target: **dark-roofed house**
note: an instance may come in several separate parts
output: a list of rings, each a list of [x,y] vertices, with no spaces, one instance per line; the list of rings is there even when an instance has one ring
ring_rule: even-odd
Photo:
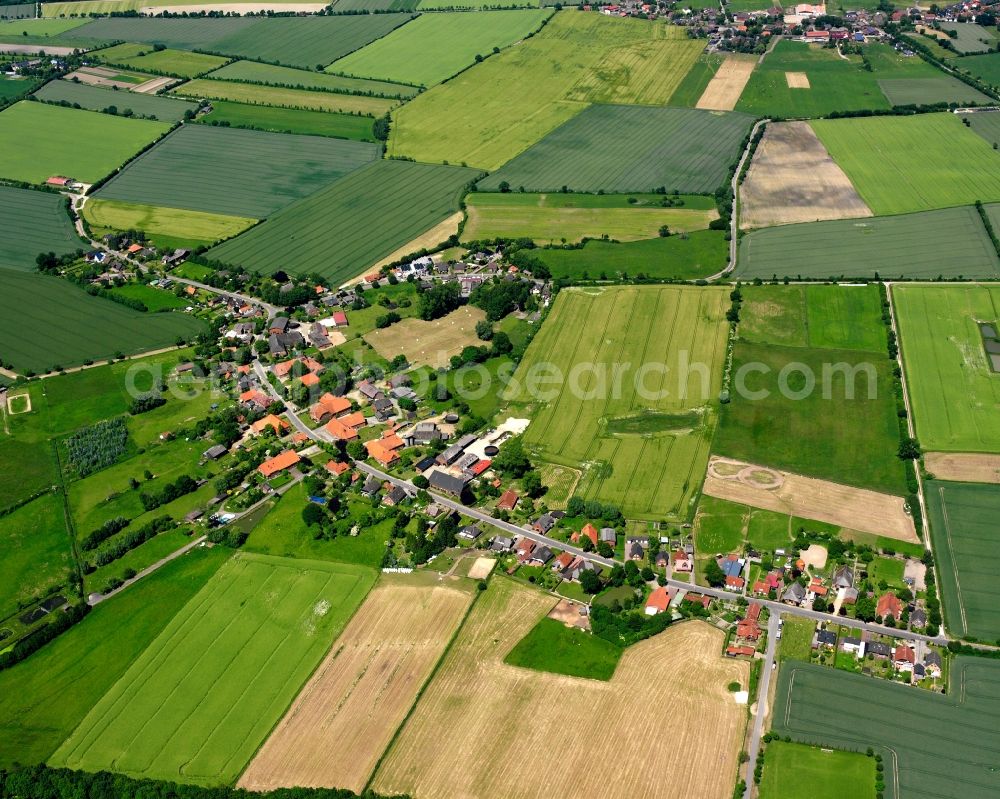
[[[892,650],[888,644],[878,641],[870,641],[867,645],[867,649],[868,653],[873,655],[877,658],[883,659],[891,656]]]
[[[214,445],[208,449],[203,453],[203,457],[213,460],[216,460],[226,454],[227,450],[225,446],[221,445]]]
[[[399,504],[406,499],[406,491],[401,487],[397,485],[391,488],[383,498],[381,503],[387,506],[393,507]]]
[[[547,546],[541,545],[534,548],[529,559],[529,564],[545,565],[554,557],[552,552]]]
[[[378,493],[381,488],[381,482],[373,476],[369,476],[366,480],[362,489],[363,494],[371,498],[378,494]]]
[[[542,514],[531,526],[539,533],[545,534],[549,532],[555,524],[556,520],[549,514]]]
[[[423,472],[429,469],[435,465],[435,461],[433,457],[429,456],[422,459],[415,464],[415,469],[419,472]]]
[[[942,677],[942,660],[940,655],[934,651],[930,651],[925,655],[923,664],[928,675],[936,679]]]
[[[449,474],[440,470],[434,469],[428,476],[429,483],[431,488],[456,497],[461,496],[468,482],[466,478]]]
[[[925,611],[920,608],[916,608],[911,612],[909,619],[910,627],[913,629],[922,629],[926,627],[927,621],[927,617]]]
[[[781,601],[790,604],[799,605],[805,599],[806,591],[804,587],[797,582],[792,582],[781,596]]]
[[[836,569],[833,575],[832,584],[835,589],[846,588],[852,588],[854,581],[854,570],[846,565]]]
[[[456,536],[466,540],[475,541],[482,535],[482,531],[480,527],[474,524],[460,528]]]
[[[830,630],[819,630],[816,635],[816,646],[832,649],[836,647],[837,639],[837,634]]]
[[[642,560],[644,553],[641,542],[637,541],[633,541],[628,547],[627,555],[632,560]]]
[[[493,538],[490,548],[491,551],[502,552],[507,552],[510,550],[514,543],[512,538],[504,536],[497,536]]]
[[[605,527],[600,529],[600,541],[608,543],[613,546],[616,544],[617,536],[616,530],[613,528]]]

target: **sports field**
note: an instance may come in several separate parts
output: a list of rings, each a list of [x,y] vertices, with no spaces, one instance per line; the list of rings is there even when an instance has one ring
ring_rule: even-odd
[[[198,592],[231,553],[222,547],[209,550],[197,550],[165,566],[125,592],[101,604],[85,619],[25,661],[0,673],[0,767],[10,767],[14,762],[29,763],[44,762],[74,730],[92,708],[192,596]]]
[[[322,89],[330,92],[368,94],[392,98],[406,98],[414,96],[419,90],[415,87],[399,83],[347,77],[250,61],[236,61],[213,72],[211,78],[220,80],[241,81],[292,88],[313,89]]]
[[[546,264],[554,277],[593,279],[612,277],[621,274],[693,280],[707,277],[721,271],[726,265],[728,258],[728,245],[723,231],[699,231],[694,233],[615,244],[597,240],[589,241],[580,249],[538,249],[529,254]]]
[[[895,214],[945,207],[1000,200],[1000,155],[985,141],[964,126],[958,116],[948,113],[812,121],[812,126],[830,154],[847,174],[864,200],[876,215]]]
[[[191,78],[221,67],[229,60],[224,57],[173,49],[154,51],[149,45],[133,44],[122,44],[96,52],[95,57],[106,63],[129,67],[140,71]]]
[[[130,775],[215,784],[231,781],[241,772],[369,590],[376,575],[364,567],[277,558],[245,553],[226,562],[212,580],[187,604],[97,704],[51,759],[52,764],[91,770],[111,768]]]
[[[350,94],[339,94],[310,90],[300,90],[256,84],[202,78],[190,81],[170,90],[170,94],[201,99],[225,100],[265,106],[381,116],[397,105],[396,101],[384,98]]]
[[[742,114],[664,107],[595,105],[588,108],[481,182],[480,189],[495,192],[504,180],[514,189],[523,187],[529,191],[558,192],[565,186],[573,191],[597,192],[651,191],[661,186],[671,191],[708,194],[715,191],[725,180],[729,166],[738,158],[740,146],[752,124],[752,118]]]
[[[71,367],[84,361],[111,358],[118,352],[133,354],[174,344],[178,337],[190,339],[205,329],[204,323],[193,317],[181,314],[143,314],[114,302],[91,296],[76,286],[62,279],[34,274],[23,274],[7,271],[0,275],[0,316],[6,320],[17,320],[17,324],[0,326],[0,353],[16,370],[41,372],[56,366]]]
[[[409,14],[365,14],[361,15],[318,16],[194,18],[114,17],[97,19],[68,33],[65,37],[158,44],[184,50],[194,49],[312,69],[319,65],[326,65],[382,36],[411,19]]]
[[[237,235],[254,223],[254,219],[223,215],[158,206],[145,205],[111,200],[93,199],[84,206],[83,215],[92,228],[101,228],[111,231],[141,230],[148,235],[153,242],[164,242],[159,246],[168,246],[175,241],[183,241],[199,244],[209,244]]]
[[[801,277],[811,279],[824,279],[844,277],[934,279],[938,277],[996,279],[1000,274],[1000,262],[975,207],[967,206],[895,216],[826,221],[781,226],[753,231],[741,239],[736,274],[743,278]]]
[[[806,746],[782,741],[773,741],[767,744],[763,771],[759,789],[760,799],[837,799],[847,796],[863,799],[875,799],[876,768],[874,759],[859,753]]]
[[[993,519],[1000,510],[1000,486],[982,484],[934,481],[925,484],[932,539],[938,566],[937,573],[942,593],[946,625],[950,633],[957,636],[972,636],[991,643],[1000,640],[1000,591],[987,564],[1000,554],[1000,541],[994,533]]]
[[[551,9],[535,9],[423,14],[415,20],[367,46],[332,63],[326,71],[358,77],[380,79],[425,86],[435,85],[474,63],[477,55],[485,57],[492,54],[494,48],[505,48],[534,31],[553,13]]]
[[[208,257],[249,269],[270,272],[280,268],[295,274],[320,273],[335,283],[358,276],[368,267],[457,210],[461,193],[480,173],[470,169],[381,160],[373,163],[296,203],[239,237],[211,250]],[[373,229],[371,220],[378,220],[377,228]]]
[[[170,128],[162,122],[130,119],[34,102],[19,102],[0,113],[0,177],[32,183],[43,183],[49,176],[60,175],[91,183],[101,179]],[[23,147],[26,140],[31,142],[31,149]]]
[[[944,695],[826,667],[800,662],[787,662],[779,669],[772,730],[802,743],[861,751],[870,746],[883,755],[888,796],[927,799],[964,799],[993,796],[997,777],[990,766],[1000,746],[1000,734],[993,720],[1000,709],[1000,664],[989,660],[957,657],[952,663],[949,691]]]
[[[36,267],[36,258],[40,252],[55,251],[59,256],[85,247],[85,243],[77,237],[65,205],[66,199],[56,194],[1,186],[0,191],[0,216],[5,222],[0,228],[0,268],[24,271],[34,271]]]
[[[329,112],[279,108],[217,100],[212,102],[212,110],[209,114],[199,117],[198,122],[210,125],[216,124],[227,127],[252,129],[273,132],[324,136],[362,141],[374,142],[373,124],[374,120],[370,117]]]
[[[440,583],[432,575],[388,576],[373,590],[238,782],[239,787],[259,791],[283,787],[343,787],[360,793],[397,728],[402,723],[463,618],[472,599],[471,583]]]
[[[837,50],[795,41],[781,40],[764,58],[763,62],[757,67],[743,91],[735,109],[751,114],[782,118],[800,118],[824,116],[834,111],[847,111],[865,109],[888,109],[890,105],[881,91],[873,73],[865,70],[860,56],[840,57]],[[787,79],[787,73],[804,73],[807,77],[807,88],[791,88]]]
[[[433,680],[377,770],[371,788],[383,794],[403,793],[435,799],[460,795],[474,799],[499,796],[544,796],[556,799],[585,796],[639,799],[664,796],[664,774],[670,774],[670,794],[696,799],[715,799],[730,795],[746,715],[726,688],[729,682],[747,683],[748,665],[721,657],[722,634],[699,622],[685,623],[627,649],[613,678],[606,683],[509,666],[502,660],[555,604],[550,596],[496,577],[474,607]],[[518,763],[526,752],[539,752],[560,739],[572,740],[540,769],[497,766]],[[639,752],[658,767],[623,769],[621,758],[608,755],[609,741],[615,741],[621,753]],[[568,695],[582,708],[579,712],[555,712]],[[455,768],[456,758],[462,758],[463,768]],[[646,723],[634,723],[640,713]]]
[[[879,351],[880,309],[874,289],[847,287],[809,289],[804,306],[801,291],[782,287],[747,287],[740,322],[748,328],[747,338],[738,340],[733,351],[734,377],[731,402],[722,406],[721,419],[712,447],[713,453],[838,483],[893,494],[905,494],[903,465],[896,455],[899,437],[890,361],[884,350]],[[867,453],[862,462],[855,455],[860,451]],[[815,382],[811,389],[808,374]]]
[[[989,285],[935,287],[899,286],[892,289],[917,436],[922,447],[930,451],[979,452],[1000,452],[1000,415],[997,410],[1000,399],[1000,384],[990,362],[977,322],[995,324],[1000,317],[1000,289]]]
[[[33,94],[39,99],[48,102],[77,104],[85,109],[93,111],[103,111],[110,107],[116,107],[120,115],[130,110],[137,116],[151,116],[161,121],[173,122],[181,119],[187,111],[197,111],[197,103],[151,94],[145,94],[116,90],[65,80],[54,80],[49,82]]]
[[[684,198],[684,207],[663,207],[661,195],[520,194],[474,192],[466,197],[468,218],[461,237],[465,242],[494,238],[532,238],[539,244],[577,242],[584,238],[600,238],[605,235],[619,242],[656,238],[661,227],[665,225],[674,233],[707,229],[709,223],[718,216],[714,200],[710,197],[698,196]]]
[[[485,320],[485,314],[481,309],[466,305],[432,322],[416,318],[404,319],[382,329],[377,329],[365,334],[365,340],[383,357],[390,359],[403,353],[412,366],[430,365],[436,368],[448,368],[451,356],[458,355],[465,346],[480,346],[484,343],[476,336],[475,327],[477,322]]]
[[[662,25],[644,20],[614,18],[602,15],[569,11],[557,13],[540,33],[423,94],[396,111],[388,150],[391,155],[409,156],[421,161],[466,163],[487,169],[496,169],[586,107],[584,101],[603,98],[613,86],[617,102],[664,103],[697,57],[687,42],[666,40]],[[633,69],[623,69],[621,63],[630,50],[645,48],[651,40],[676,49],[672,69],[664,69],[660,57],[637,61]],[[607,78],[595,83],[606,60],[609,66]]]
[[[251,218],[262,218],[298,199],[307,196],[376,158],[379,150],[374,144],[309,136],[293,136],[263,132],[190,125],[182,127],[131,164],[96,193],[98,198],[186,209]]]
[[[586,470],[578,492],[582,497],[617,504],[628,518],[684,518],[703,475],[715,421],[714,405],[720,386],[727,331],[723,316],[728,304],[725,291],[713,288],[657,287],[622,287],[591,290],[569,289],[560,292],[556,304],[522,360],[506,396],[516,405],[512,415],[529,414],[533,420],[525,435],[525,442],[538,460]],[[553,364],[563,378],[533,391],[525,380],[543,363]],[[613,433],[607,430],[609,422],[637,422],[643,432]],[[621,390],[613,391],[612,364],[626,365],[617,379]]]

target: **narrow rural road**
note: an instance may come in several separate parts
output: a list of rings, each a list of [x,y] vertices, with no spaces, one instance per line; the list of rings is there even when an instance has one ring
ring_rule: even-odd
[[[87,604],[93,607],[118,594],[135,583],[191,550],[205,542],[207,536],[203,535],[186,545],[155,562],[138,573],[132,578],[123,582],[121,586],[106,594],[93,593],[88,596]]]
[[[753,725],[747,749],[748,758],[745,772],[746,788],[744,794],[744,799],[751,799],[754,789],[754,783],[753,776],[759,751],[769,691],[769,686],[774,668],[777,645],[777,636],[780,617],[779,612],[771,612],[768,625],[768,639],[763,664],[763,668],[758,684],[758,691],[756,699],[756,712],[753,718]]]

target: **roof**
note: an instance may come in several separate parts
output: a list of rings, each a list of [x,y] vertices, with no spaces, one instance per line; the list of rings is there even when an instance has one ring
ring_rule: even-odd
[[[339,477],[351,467],[346,463],[332,460],[325,464],[325,468],[332,474]]]
[[[359,411],[358,411],[338,417],[338,420],[345,426],[356,429],[363,427],[367,424],[364,414]]]
[[[556,557],[556,566],[563,569],[568,568],[574,561],[574,556],[567,552],[564,552]]]
[[[381,440],[373,440],[365,443],[365,447],[371,457],[383,465],[389,465],[399,458],[398,454],[392,449],[385,446]]]
[[[480,461],[471,468],[470,470],[472,474],[477,476],[480,475],[488,469],[491,465],[492,461],[488,459]]]
[[[821,630],[817,632],[816,638],[818,643],[826,645],[835,645],[837,640],[837,634],[830,630]]]
[[[896,646],[893,657],[895,661],[913,663],[915,662],[915,654],[913,649],[903,643]]]
[[[270,414],[251,424],[251,430],[255,433],[260,433],[269,428],[273,430],[276,434],[280,435],[281,431],[289,426],[287,422],[273,414]]]
[[[652,608],[659,612],[665,611],[669,606],[670,601],[672,597],[665,586],[660,586],[651,593],[646,602],[645,608]]]
[[[325,425],[325,429],[335,440],[352,440],[358,437],[357,431],[345,425],[338,419],[332,419]]]
[[[876,610],[876,615],[881,616],[890,615],[898,619],[902,613],[903,607],[902,603],[895,594],[888,592],[880,597],[877,603]]]
[[[259,472],[266,478],[272,477],[271,476],[300,462],[300,456],[293,450],[286,450],[261,464],[258,468]]]
[[[318,420],[327,415],[335,415],[350,410],[351,406],[351,402],[345,397],[339,397],[327,392],[322,395],[310,408],[310,414],[314,419]]]
[[[428,476],[429,483],[432,488],[459,496],[464,489],[467,481],[463,478],[452,475],[435,468]]]
[[[599,538],[597,529],[591,524],[587,523],[582,529],[580,533],[581,537],[585,536],[589,538],[595,546],[597,545]]]
[[[300,380],[302,384],[307,387],[311,387],[319,384],[320,380],[317,374],[313,372],[311,372],[302,376]]]

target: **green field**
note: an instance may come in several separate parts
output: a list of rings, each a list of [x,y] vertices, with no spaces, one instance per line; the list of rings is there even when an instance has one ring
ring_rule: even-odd
[[[337,283],[361,274],[366,268],[423,233],[458,209],[461,192],[479,173],[469,169],[429,165],[400,161],[377,161],[291,206],[244,234],[211,250],[207,257],[253,270],[268,272],[281,268],[296,274],[319,273]]]
[[[724,316],[727,295],[722,289],[681,287],[623,287],[598,290],[563,289],[541,330],[534,338],[507,391],[511,416],[529,416],[532,420],[524,439],[535,460],[586,469],[577,494],[618,505],[629,518],[687,517],[690,502],[704,474],[715,418],[715,402],[719,389],[727,332]],[[541,362],[555,365],[563,380],[532,387],[526,380]],[[607,430],[609,423],[621,428],[628,422],[639,422],[643,433],[617,433]],[[624,364],[619,391],[612,390],[610,364]],[[639,372],[647,363],[665,364],[670,371]],[[570,375],[581,364],[594,364],[594,370]],[[704,365],[703,371],[683,368],[685,363]]]
[[[0,6],[0,18],[5,20],[18,19],[34,18],[36,13],[36,5],[33,3],[22,3],[18,4],[11,4]]]
[[[719,454],[832,481],[895,494],[905,494],[904,467],[896,455],[899,435],[892,381],[892,362],[878,348],[881,320],[875,289],[824,287],[807,296],[804,309],[801,292],[777,287],[746,287],[746,302],[741,313],[741,328],[748,327],[748,337],[737,341],[733,354],[734,379],[731,403],[724,405],[712,450]],[[814,389],[805,393],[806,380],[801,371],[788,365],[797,364],[809,371],[816,380]],[[850,381],[842,371],[828,368],[832,364],[844,364],[857,371]],[[779,375],[786,366],[792,370],[787,379],[788,391],[782,391]],[[866,452],[864,460],[855,457],[858,451]]]
[[[893,106],[908,105],[930,105],[938,103],[989,104],[994,102],[990,97],[956,78],[943,74],[937,77],[915,78],[898,78],[879,80],[878,85]]]
[[[984,139],[991,147],[995,144],[1000,143],[1000,112],[984,112],[971,114],[966,117],[970,122],[971,130]]]
[[[245,548],[250,551],[287,557],[326,560],[357,564],[377,568],[381,565],[387,542],[392,536],[392,519],[387,519],[375,525],[363,527],[357,536],[339,536],[330,540],[316,540],[302,520],[302,511],[308,501],[303,484],[299,484],[287,491],[273,509],[252,530]],[[366,501],[351,502],[352,519],[358,520],[372,510]]]
[[[206,329],[202,321],[183,314],[144,314],[110,301],[88,295],[81,289],[62,279],[33,274],[5,273],[0,276],[3,289],[0,293],[0,316],[11,323],[0,328],[0,353],[5,361],[12,363],[15,370],[42,372],[56,366],[71,367],[89,359],[98,360],[112,357],[118,352],[133,354],[174,344],[178,337],[189,339]]]
[[[706,229],[710,221],[717,217],[714,200],[710,197],[698,196],[684,198],[684,207],[663,208],[660,195],[523,194],[473,192],[466,199],[468,218],[461,237],[466,241],[496,238],[530,238],[541,244],[579,241],[585,237],[600,238],[605,235],[619,241],[657,238],[660,227],[666,225],[675,233]]]
[[[1000,417],[997,413],[1000,391],[997,375],[991,369],[976,322],[996,323],[999,318],[1000,289],[991,286],[945,287],[898,286],[892,290],[917,437],[927,451],[1000,452]]]
[[[881,117],[838,120],[816,120],[811,123],[818,136],[836,162],[846,173],[863,199],[876,215],[894,214],[945,207],[1000,200],[1000,156],[984,140],[967,129],[956,115],[947,113],[898,117]],[[878,159],[870,157],[873,152],[879,153]]]
[[[691,108],[695,107],[707,86],[724,60],[723,56],[716,54],[702,54],[691,67],[688,72],[671,97],[669,103],[670,105]]]
[[[73,731],[91,709],[177,613],[206,583],[231,552],[220,547],[210,550],[197,550],[167,565],[128,590],[100,605],[82,622],[33,655],[30,659],[0,673],[0,767],[8,767],[17,761],[26,764],[44,762]]]
[[[581,249],[539,249],[531,253],[547,266],[554,277],[566,277],[574,279],[596,279],[626,274],[631,276],[642,275],[655,278],[700,279],[720,272],[726,265],[728,257],[728,244],[723,231],[700,231],[687,235],[681,235],[616,244],[600,241],[589,241]]]
[[[32,183],[42,183],[50,176],[61,175],[92,183],[104,177],[170,128],[167,124],[158,122],[128,119],[34,102],[19,102],[0,113],[0,177]],[[29,139],[31,143],[30,151],[22,145]]]
[[[1000,746],[1000,732],[993,721],[1000,710],[1000,663],[973,658],[958,658],[952,663],[949,693],[943,695],[822,666],[803,663],[784,664],[778,675],[773,731],[803,743],[863,752],[869,745],[884,756],[887,798],[966,799],[994,796],[998,779],[991,765]]]
[[[683,29],[642,20],[614,18],[599,14],[561,11],[538,34],[417,97],[394,113],[395,123],[389,140],[389,153],[424,161],[466,163],[487,169],[497,168],[583,109],[589,101],[658,104],[666,102],[702,48],[684,37]]]
[[[70,253],[85,247],[85,243],[77,237],[65,206],[66,200],[58,194],[1,186],[0,191],[0,216],[5,222],[0,228],[0,268],[33,271],[36,267],[35,257],[42,252],[54,251],[59,255]]]
[[[336,94],[319,91],[291,89],[280,87],[204,78],[190,81],[170,90],[171,94],[202,99],[223,100],[274,107],[381,116],[389,112],[398,102],[386,98],[349,94]]]
[[[98,192],[98,198],[179,208],[251,218],[264,218],[293,201],[311,194],[377,157],[378,147],[372,144],[308,136],[297,136],[192,125],[183,127],[131,164]]]
[[[168,291],[141,283],[131,283],[110,289],[112,294],[140,301],[146,306],[149,312],[157,312],[165,310],[182,309],[189,305],[188,300],[183,299]]]
[[[1000,86],[1000,54],[996,53],[980,55],[967,57],[956,63],[955,67],[961,71],[967,71],[984,82],[994,87]]]
[[[62,496],[57,493],[49,493],[0,518],[0,547],[5,555],[0,562],[0,619],[6,618],[35,599],[40,599],[51,589],[60,585],[67,585],[74,567],[72,557],[70,538],[67,532]]]
[[[995,279],[1000,273],[1000,261],[975,208],[967,206],[895,216],[815,222],[781,226],[753,231],[741,239],[736,274],[743,279],[782,277],[825,279],[844,277],[934,279],[940,276],[951,278]]]
[[[695,527],[695,544],[698,555],[714,555],[738,551],[744,539],[747,520],[747,507],[709,496],[702,496],[699,501]]]
[[[49,762],[89,770],[108,768],[131,775],[210,784],[229,782],[241,772],[374,583],[375,573],[367,568],[245,554],[230,559],[207,585],[183,608],[104,696]]]
[[[76,15],[83,17],[90,15],[100,16],[125,11],[138,11],[142,8],[150,6],[148,0],[67,0],[63,2],[45,2],[42,7],[43,17],[54,17]],[[204,0],[172,0],[171,5],[204,5]],[[296,0],[271,0],[271,4],[277,9],[284,3],[292,3]],[[81,23],[87,21],[83,19]]]
[[[324,136],[362,141],[375,142],[372,117],[317,111],[279,108],[222,101],[213,101],[211,113],[199,117],[197,121],[209,125],[219,124],[227,127],[255,129],[271,132]]]
[[[931,534],[938,565],[938,580],[941,589],[947,629],[955,636],[972,636],[993,642],[1000,639],[1000,596],[989,563],[1000,554],[1000,543],[994,533],[993,514],[1000,511],[1000,486],[928,481],[926,491]]]
[[[99,51],[94,55],[105,63],[123,66],[147,72],[191,78],[213,70],[227,63],[227,58],[182,50],[170,49],[155,51],[147,45],[135,44],[123,44]]]
[[[514,647],[503,661],[514,666],[541,671],[600,680],[611,680],[623,650],[619,647],[580,628],[566,626],[563,622],[544,617]]]
[[[847,796],[858,799],[875,799],[876,768],[874,759],[858,753],[825,749],[780,741],[774,741],[766,746],[765,763],[759,789],[760,799],[838,799]]]
[[[0,103],[5,103],[26,94],[31,89],[37,84],[37,80],[22,78],[9,78],[5,76],[0,76]]]
[[[186,242],[189,246],[210,245],[238,234],[255,223],[254,219],[166,207],[146,205],[112,200],[92,199],[84,207],[83,215],[94,232],[140,230],[147,234],[153,243],[166,247],[173,246],[180,242]]]
[[[391,98],[405,99],[413,96],[420,91],[417,87],[390,82],[346,77],[249,61],[237,61],[213,72],[210,78],[222,80],[239,81],[292,88],[311,89],[320,89],[335,93],[354,94],[367,94]]]
[[[951,38],[951,42],[957,52],[963,55],[985,53],[996,50],[1000,40],[995,25],[992,29],[971,23],[957,23],[941,22],[940,27],[947,32],[955,33],[957,37]]]
[[[788,615],[784,620],[781,640],[779,644],[778,659],[782,663],[787,660],[797,660],[808,662],[810,657],[811,649],[811,641],[815,631],[816,624],[810,619]]]
[[[140,42],[185,50],[194,49],[312,69],[319,65],[325,65],[383,36],[412,17],[408,14],[260,17],[243,17],[174,19],[146,17],[122,17],[97,19],[64,35],[64,38],[98,39],[111,42]]]
[[[802,42],[784,40],[779,42],[755,70],[745,88],[736,107],[740,111],[755,115],[788,118],[801,118],[825,116],[834,111],[846,111],[866,109],[887,109],[891,107],[879,87],[874,72],[865,71],[861,57],[849,56],[847,60],[840,57],[836,49],[828,49]],[[789,89],[786,72],[804,72],[808,77],[810,89]]]
[[[161,121],[173,122],[182,119],[186,111],[194,111],[198,108],[196,103],[150,94],[143,94],[111,89],[63,80],[49,81],[33,95],[44,102],[66,102],[93,111],[102,111],[112,106],[118,109],[120,115],[130,109],[136,116],[151,116]]]
[[[425,86],[435,85],[475,63],[476,56],[489,56],[495,48],[505,48],[539,28],[553,13],[550,9],[534,9],[426,14],[361,49],[331,64],[327,71],[356,77],[380,79]]]
[[[710,194],[725,181],[729,167],[738,157],[741,144],[752,124],[752,118],[742,114],[678,108],[594,105],[579,114],[481,182],[481,190],[496,191],[504,180],[514,189],[523,187],[531,191],[558,191],[567,185],[571,191],[596,192],[652,191],[659,186],[671,191]]]

